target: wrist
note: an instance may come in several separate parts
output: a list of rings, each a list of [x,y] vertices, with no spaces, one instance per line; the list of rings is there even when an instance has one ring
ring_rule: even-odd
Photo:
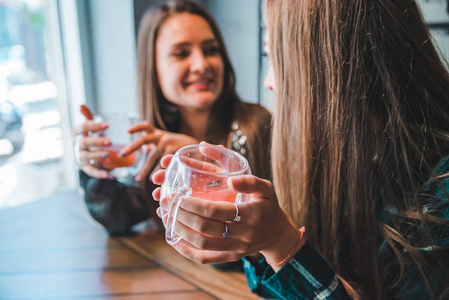
[[[298,230],[296,227],[290,227],[281,237],[275,245],[271,248],[261,252],[264,256],[268,264],[276,271],[280,269],[289,262],[296,253],[302,248],[305,243],[305,239],[304,234],[305,228],[303,227]]]

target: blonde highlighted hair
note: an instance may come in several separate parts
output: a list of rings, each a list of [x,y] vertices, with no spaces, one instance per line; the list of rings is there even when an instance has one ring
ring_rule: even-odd
[[[274,185],[282,208],[301,226],[307,225],[308,237],[352,290],[367,298],[382,299],[403,279],[402,273],[406,266],[412,264],[419,269],[431,295],[432,291],[424,271],[425,266],[416,245],[433,245],[430,238],[417,241],[414,233],[421,227],[426,232],[429,216],[423,212],[421,191],[439,160],[449,153],[449,77],[431,41],[429,32],[414,0],[309,0],[266,0],[265,11],[272,59],[276,80],[277,109],[273,126],[272,159]],[[400,275],[395,278],[384,278],[384,269],[388,260],[380,254],[379,249],[386,240],[389,254],[397,263]],[[392,222],[387,224],[378,219],[384,211]],[[444,220],[438,219],[441,224],[448,224]]]

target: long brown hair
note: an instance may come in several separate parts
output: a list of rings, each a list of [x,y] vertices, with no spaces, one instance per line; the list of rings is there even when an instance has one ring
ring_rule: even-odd
[[[312,1],[284,0],[267,0],[265,9],[273,63],[277,84],[277,109],[273,126],[272,158],[274,183],[281,206],[300,225],[308,225],[308,237],[341,277],[367,298],[382,299],[404,278],[403,271],[407,265],[413,264],[421,273],[432,296],[432,292],[424,271],[425,267],[418,248],[434,245],[427,226],[430,219],[447,227],[449,222],[432,216],[423,210],[422,187],[447,179],[447,175],[431,177],[432,170],[443,157],[449,154],[449,77],[431,41],[428,29],[414,0],[318,0]],[[396,263],[399,276],[392,278],[383,278],[386,265],[393,259]],[[380,254],[381,245],[390,254],[387,258]],[[421,238],[415,236],[419,228],[423,228]],[[378,221],[382,213],[386,213],[385,220]]]
[[[183,0],[173,0],[154,7],[145,14],[140,24],[137,45],[137,59],[138,105],[142,119],[146,120],[157,128],[174,132],[179,132],[180,118],[177,107],[165,99],[157,83],[155,52],[155,46],[160,28],[169,17],[176,14],[185,12],[199,16],[207,21],[219,45],[219,51],[224,64],[224,78],[223,91],[213,106],[211,114],[207,125],[206,138],[208,142],[216,144],[223,144],[230,147],[232,142],[229,138],[232,122],[237,120],[240,130],[246,135],[247,154],[253,173],[266,178],[270,177],[269,143],[271,115],[267,110],[258,105],[253,105],[242,101],[237,94],[235,88],[235,75],[225,47],[221,33],[214,19],[207,10],[195,2]]]

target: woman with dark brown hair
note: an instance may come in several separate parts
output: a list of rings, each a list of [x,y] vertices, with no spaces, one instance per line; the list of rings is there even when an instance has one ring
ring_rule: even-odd
[[[267,0],[265,10],[267,25],[267,48],[272,66],[266,86],[276,89],[277,101],[273,132],[272,160],[274,184],[253,176],[235,176],[227,182],[235,191],[253,194],[250,202],[239,204],[239,222],[232,221],[236,213],[235,205],[192,198],[182,203],[177,218],[193,222],[177,223],[176,232],[183,239],[173,246],[185,256],[201,263],[214,263],[245,258],[245,272],[251,289],[263,297],[289,299],[448,299],[449,293],[449,76],[432,43],[428,29],[415,0],[309,0]],[[154,182],[160,184],[164,179],[164,170],[153,175]],[[224,221],[230,235],[221,239]],[[169,156],[160,161],[165,168],[170,160]],[[165,208],[169,199],[162,199],[160,205]],[[154,197],[159,200],[160,190],[155,190]]]
[[[263,106],[242,102],[235,90],[235,76],[224,45],[223,39],[213,18],[203,7],[193,2],[177,0],[167,2],[150,10],[143,18],[140,25],[137,44],[138,94],[139,111],[144,122],[131,128],[130,132],[145,132],[144,138],[122,150],[122,155],[127,155],[144,144],[148,145],[149,156],[144,166],[134,180],[130,178],[126,183],[109,179],[108,171],[100,168],[103,152],[89,150],[111,141],[103,138],[92,138],[88,133],[104,130],[107,124],[87,120],[75,129],[75,134],[82,136],[79,145],[79,157],[81,161],[80,181],[85,193],[85,198],[90,214],[113,235],[129,233],[133,225],[148,218],[156,208],[151,198],[151,193],[155,187],[147,178],[161,156],[171,153],[186,145],[195,144],[203,140],[213,143],[219,143],[240,152],[248,158],[253,173],[266,178],[270,178],[269,146],[271,123],[271,114]]]

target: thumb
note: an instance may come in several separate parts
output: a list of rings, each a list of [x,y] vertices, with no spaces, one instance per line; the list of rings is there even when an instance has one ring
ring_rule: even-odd
[[[271,182],[267,180],[262,179],[252,175],[242,175],[240,176],[234,176],[229,178],[227,183],[229,187],[236,191],[240,193],[251,194],[255,197],[266,198],[271,198],[275,195],[273,187]]]
[[[93,114],[88,106],[84,104],[83,104],[81,105],[80,106],[80,111],[82,115],[87,119],[85,120],[93,120],[94,118]]]

